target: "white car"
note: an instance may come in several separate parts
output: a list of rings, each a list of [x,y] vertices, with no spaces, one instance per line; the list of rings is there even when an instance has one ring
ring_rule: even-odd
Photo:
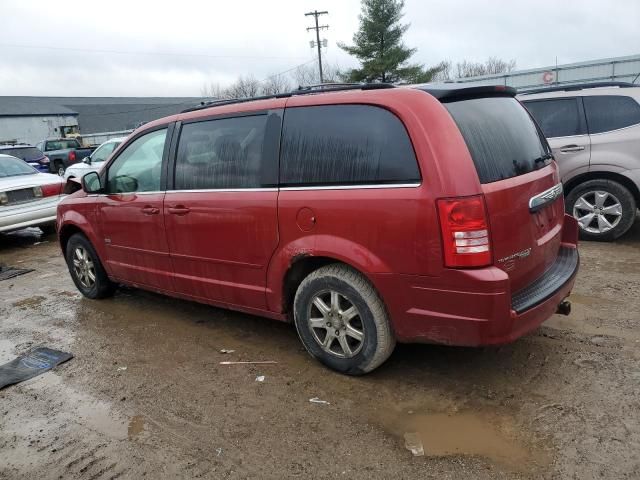
[[[28,227],[40,227],[44,233],[53,233],[55,229],[55,224],[57,205],[64,196],[63,192],[65,181],[57,175],[40,172],[22,160],[12,156],[0,154],[0,232],[12,231]]]
[[[75,178],[79,180],[87,173],[94,171],[98,171],[111,154],[127,137],[119,137],[110,139],[103,143],[89,156],[84,158],[81,162],[71,165],[65,170],[64,175],[65,180],[71,178]]]

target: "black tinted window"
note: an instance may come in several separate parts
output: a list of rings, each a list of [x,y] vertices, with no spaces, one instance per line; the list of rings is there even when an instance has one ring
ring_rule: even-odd
[[[526,106],[541,128],[545,136],[548,138],[579,135],[586,133],[581,130],[580,113],[578,108],[578,104],[575,98],[569,98],[565,99],[560,99],[524,102]]]
[[[359,105],[334,105],[290,108],[285,111],[281,156],[281,183],[287,185],[339,185],[377,183],[403,183],[420,181],[420,175],[412,145],[403,124],[393,113],[378,107]]]
[[[538,131],[526,110],[514,98],[480,98],[453,102],[444,104],[454,119],[464,138],[472,157],[481,183],[488,183],[528,173],[545,165],[544,161],[536,161],[546,153]]]
[[[261,166],[268,115],[259,115],[222,119],[186,124],[182,128],[177,154],[175,176],[175,188],[180,190],[234,188],[252,188],[261,186]]]
[[[589,132],[595,134],[622,128],[637,124],[640,124],[640,106],[635,100],[630,97],[622,96],[585,96],[583,99],[586,113]]]

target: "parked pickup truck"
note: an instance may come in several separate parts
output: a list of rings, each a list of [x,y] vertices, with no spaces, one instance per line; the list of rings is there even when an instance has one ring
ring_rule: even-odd
[[[92,153],[94,148],[83,148],[79,141],[74,138],[61,138],[59,139],[48,139],[38,143],[36,147],[43,151],[50,160],[49,168],[51,172],[63,176],[65,171],[68,166],[78,162]]]

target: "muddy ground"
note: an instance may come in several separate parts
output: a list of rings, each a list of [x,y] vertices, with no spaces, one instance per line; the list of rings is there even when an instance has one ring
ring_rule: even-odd
[[[109,300],[93,301],[82,298],[73,287],[54,237],[40,237],[38,229],[0,236],[0,262],[36,271],[0,283],[0,365],[40,344],[72,352],[76,357],[53,371],[0,391],[0,478],[22,479],[45,478],[344,478],[355,479],[392,478],[476,479],[505,478],[611,479],[640,477],[640,224],[615,244],[582,243],[582,266],[572,299],[574,308],[571,317],[554,317],[536,332],[506,347],[475,349],[400,344],[388,362],[369,376],[347,378],[324,368],[304,352],[291,325],[125,289]],[[426,456],[414,457],[405,447],[405,432],[421,438]],[[276,366],[219,365],[226,360],[275,360]],[[309,402],[315,397],[330,404]]]

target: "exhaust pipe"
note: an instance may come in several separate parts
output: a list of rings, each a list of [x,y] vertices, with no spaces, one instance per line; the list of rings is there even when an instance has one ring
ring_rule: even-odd
[[[571,302],[568,300],[563,300],[557,307],[556,313],[559,314],[567,316],[571,313]]]

